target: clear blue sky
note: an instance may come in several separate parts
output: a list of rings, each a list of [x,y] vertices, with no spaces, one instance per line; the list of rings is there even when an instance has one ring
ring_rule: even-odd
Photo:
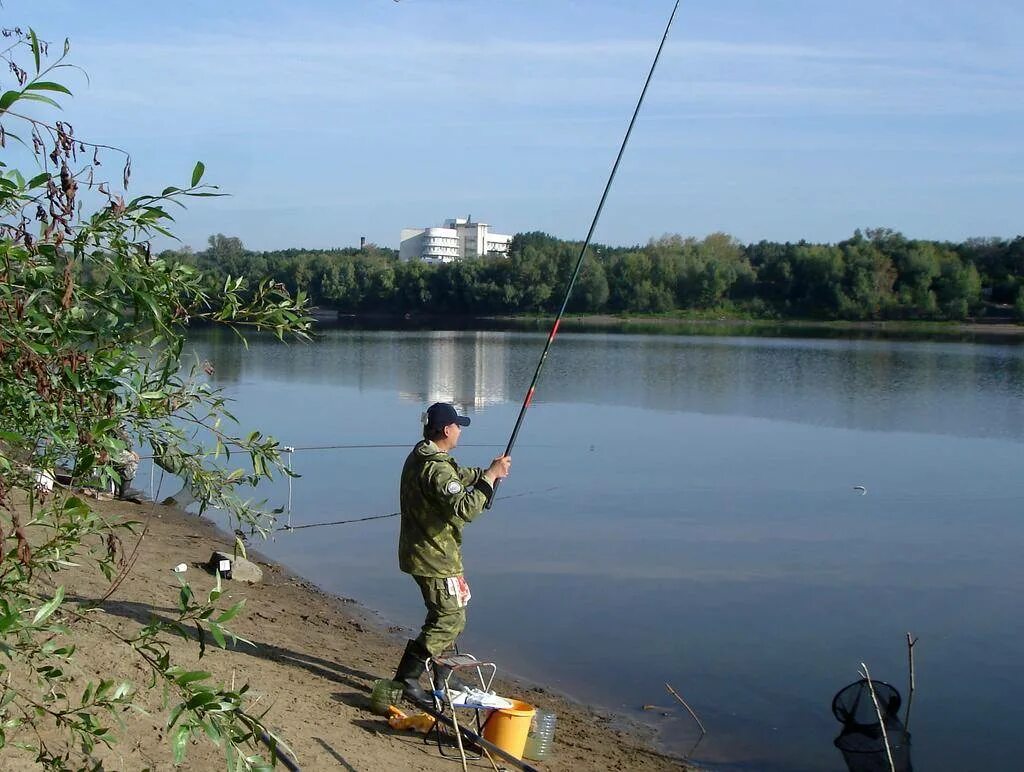
[[[71,38],[73,59],[90,77],[69,75],[75,95],[65,112],[81,137],[123,146],[133,154],[133,193],[185,182],[196,159],[231,198],[197,202],[179,218],[178,235],[198,249],[214,231],[237,236],[250,248],[346,246],[360,237],[396,247],[400,228],[471,214],[501,232],[543,230],[568,239],[584,235],[671,6],[671,0],[220,0],[161,3],[4,0],[3,25],[33,25],[44,39]],[[743,240],[840,240],[859,227],[889,226],[915,237],[948,239],[1024,233],[1024,2],[990,0],[684,0],[596,236],[599,242],[629,245],[670,231],[697,236],[721,229]]]

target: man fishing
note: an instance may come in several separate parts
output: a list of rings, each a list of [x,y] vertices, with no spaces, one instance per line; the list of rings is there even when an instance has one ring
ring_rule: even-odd
[[[417,443],[404,464],[400,487],[401,524],[398,550],[400,570],[413,576],[421,591],[427,614],[419,636],[408,643],[393,680],[401,682],[406,698],[424,703],[429,700],[419,681],[429,658],[450,649],[466,624],[466,606],[471,596],[464,577],[461,552],[462,528],[484,510],[498,481],[509,474],[511,459],[508,455],[496,457],[486,469],[461,467],[449,453],[457,446],[463,427],[470,425],[470,418],[460,415],[451,403],[434,403],[424,414],[423,440]]]

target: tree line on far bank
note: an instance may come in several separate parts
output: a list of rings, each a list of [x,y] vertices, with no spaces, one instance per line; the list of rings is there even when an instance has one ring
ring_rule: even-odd
[[[959,243],[909,239],[889,229],[868,229],[836,244],[759,242],[746,245],[721,232],[700,239],[667,234],[642,246],[622,247],[592,245],[569,304],[569,311],[583,313],[666,313],[680,310],[768,318],[960,320],[976,316],[1024,318],[1024,237],[972,239]],[[313,305],[349,313],[446,313],[457,314],[554,313],[558,308],[582,244],[537,232],[516,234],[509,258],[481,258],[440,265],[398,260],[396,251],[370,245],[362,249],[249,251],[238,238],[216,234],[205,251],[165,251],[161,258],[193,264],[205,274],[214,298],[227,277],[244,277],[254,286],[264,278],[283,283],[291,293],[305,292]]]

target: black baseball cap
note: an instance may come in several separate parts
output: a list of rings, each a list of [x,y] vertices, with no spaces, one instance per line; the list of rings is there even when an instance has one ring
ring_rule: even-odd
[[[464,427],[470,425],[470,418],[459,414],[453,404],[449,403],[438,402],[431,405],[427,410],[425,414],[425,425],[434,429],[440,429],[452,424],[457,424]]]

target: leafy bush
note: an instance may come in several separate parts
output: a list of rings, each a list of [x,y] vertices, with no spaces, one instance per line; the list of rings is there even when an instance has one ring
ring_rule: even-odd
[[[12,87],[0,93],[0,443],[0,650],[0,749],[20,748],[46,769],[102,768],[92,755],[97,745],[116,742],[111,719],[139,702],[148,689],[164,689],[170,698],[168,728],[174,759],[180,762],[189,739],[202,733],[224,747],[230,769],[258,769],[268,764],[255,750],[264,727],[247,708],[246,687],[231,689],[212,683],[208,672],[182,670],[172,660],[172,642],[182,638],[202,648],[205,631],[222,647],[232,635],[226,626],[242,606],[219,609],[220,587],[201,599],[183,582],[173,620],[154,620],[132,635],[107,628],[88,605],[65,600],[61,573],[74,564],[96,565],[117,586],[131,568],[121,541],[140,530],[140,523],[113,522],[99,515],[80,493],[82,486],[118,483],[131,440],[153,449],[161,465],[188,480],[201,504],[227,510],[239,524],[264,529],[268,520],[241,501],[240,485],[253,484],[281,469],[276,441],[257,432],[237,437],[223,396],[202,381],[202,372],[181,370],[185,325],[198,320],[271,330],[279,336],[305,336],[309,325],[302,294],[292,298],[282,285],[268,281],[252,288],[240,277],[225,277],[214,305],[199,271],[183,263],[154,257],[149,240],[169,234],[169,207],[195,197],[219,195],[202,181],[204,166],[198,162],[187,185],[127,199],[132,163],[127,153],[77,137],[69,121],[40,119],[72,92],[56,79],[67,71],[68,42],[55,60],[33,30],[4,30]],[[82,684],[75,666],[75,632],[88,626],[101,631],[149,671],[148,684],[119,683],[107,678]],[[117,159],[118,181],[100,177]],[[244,467],[230,468],[230,459],[244,458]],[[198,645],[189,637],[191,628],[200,632]]]

